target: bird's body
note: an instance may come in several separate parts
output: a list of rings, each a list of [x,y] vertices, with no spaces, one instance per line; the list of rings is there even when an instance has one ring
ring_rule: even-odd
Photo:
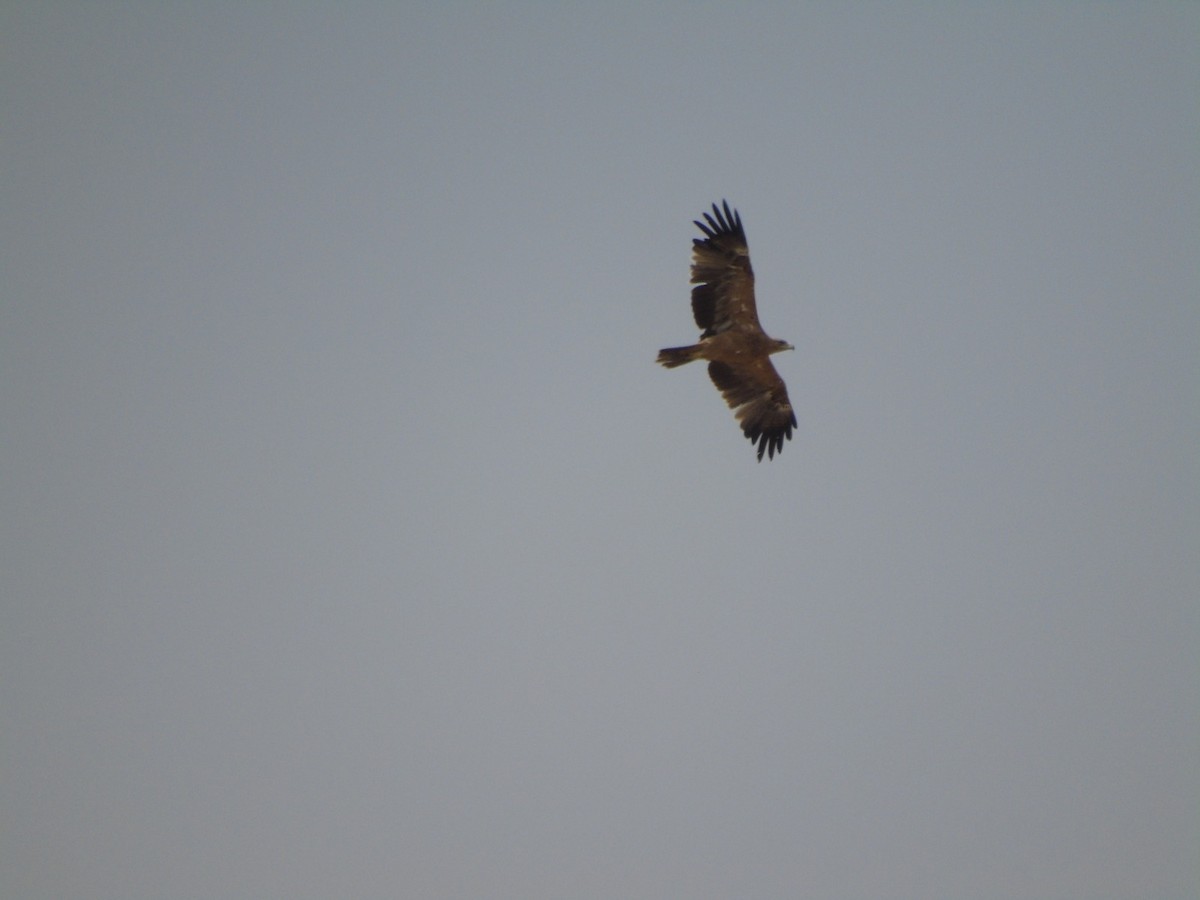
[[[765,452],[770,460],[779,451],[797,423],[784,383],[769,360],[770,354],[794,348],[787,342],[767,337],[758,321],[754,291],[754,277],[740,216],[724,201],[722,209],[713,204],[713,215],[704,214],[705,223],[694,222],[707,237],[694,240],[691,272],[693,313],[697,326],[704,330],[697,345],[660,350],[657,361],[669,369],[697,359],[707,360],[710,377],[736,415],[746,437],[757,444],[757,456],[760,462]]]

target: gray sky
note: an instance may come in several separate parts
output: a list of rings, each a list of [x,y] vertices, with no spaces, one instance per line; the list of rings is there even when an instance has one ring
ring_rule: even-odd
[[[1190,4],[657,4],[42,4],[8,4],[0,14],[0,685],[0,893],[19,898],[776,898],[1167,898],[1196,896],[1200,823],[1200,502],[1198,6]],[[745,219],[765,328],[798,348],[777,358],[801,425],[780,458],[759,464],[701,367],[657,368],[657,348],[694,341],[687,286],[692,219],[726,196]]]

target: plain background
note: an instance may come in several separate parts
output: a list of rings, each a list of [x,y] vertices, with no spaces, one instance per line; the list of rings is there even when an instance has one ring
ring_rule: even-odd
[[[64,3],[6,4],[0,15],[0,893],[15,898],[493,897],[1186,898],[1200,893],[1200,569],[1199,6],[1187,3],[1035,4]],[[687,286],[692,220],[723,197],[743,213],[766,330],[798,347],[776,358],[801,424],[780,458],[760,464],[699,365],[668,372],[654,365],[657,348],[694,341]]]

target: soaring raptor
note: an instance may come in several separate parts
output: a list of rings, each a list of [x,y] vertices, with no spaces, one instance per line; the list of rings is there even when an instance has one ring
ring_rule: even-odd
[[[670,369],[697,359],[708,360],[708,373],[752,443],[757,443],[757,460],[782,451],[784,439],[790,439],[797,423],[784,383],[769,359],[770,354],[795,349],[790,343],[767,336],[758,321],[754,291],[754,277],[749,258],[749,250],[739,214],[723,201],[723,210],[714,203],[712,216],[704,212],[704,222],[695,222],[706,238],[694,238],[691,272],[693,314],[698,327],[703,329],[699,343],[690,346],[662,349],[656,361]]]

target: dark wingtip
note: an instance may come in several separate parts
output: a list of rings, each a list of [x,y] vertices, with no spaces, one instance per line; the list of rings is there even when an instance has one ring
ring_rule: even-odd
[[[731,210],[728,201],[723,199],[722,202],[726,218],[731,227],[741,228],[740,214],[735,210]]]
[[[712,203],[712,214],[706,212],[702,214],[705,221],[693,220],[695,225],[710,238],[715,237],[720,234],[731,234],[741,236],[744,240],[744,233],[739,213],[736,209],[731,207],[728,201],[723,199],[720,204]]]
[[[716,218],[721,226],[721,230],[725,232],[731,231],[731,224],[732,220],[729,214],[729,207],[727,201],[723,200],[724,212],[714,203],[712,208]]]
[[[767,430],[760,430],[752,428],[744,431],[745,436],[757,447],[757,459],[760,463],[765,453],[769,460],[773,460],[774,455],[781,454],[786,441],[791,439],[796,423],[794,413],[791,422],[783,426]]]
[[[773,434],[763,433],[759,439],[757,457],[758,462],[761,462],[765,451],[769,460],[772,460],[776,452],[782,452],[783,438],[777,434]]]

